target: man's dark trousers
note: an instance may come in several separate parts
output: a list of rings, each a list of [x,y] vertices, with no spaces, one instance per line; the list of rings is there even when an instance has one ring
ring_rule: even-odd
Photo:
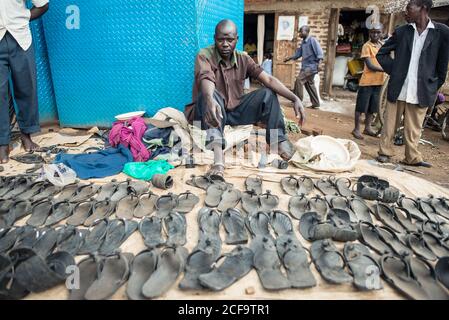
[[[320,107],[320,98],[317,90],[315,86],[314,78],[317,73],[309,70],[301,70],[295,82],[294,92],[302,101],[304,97],[304,85],[309,95],[312,105],[315,109]]]
[[[207,131],[206,145],[208,145],[213,141],[222,143],[222,147],[224,150],[226,143],[223,138],[223,134],[225,125],[229,125],[233,126],[263,123],[266,128],[266,142],[269,144],[279,143],[287,140],[284,121],[277,95],[271,89],[263,88],[245,95],[241,98],[240,103],[234,110],[226,110],[224,99],[216,90],[214,93],[214,98],[220,106],[223,116],[223,120],[218,128],[210,128],[204,119],[205,111],[207,107],[204,99],[201,93],[199,94],[194,112],[194,122],[201,122],[201,129]]]
[[[8,83],[10,74],[12,79],[14,92],[15,101],[17,105],[17,120],[22,133],[29,134],[40,132],[39,122],[35,58],[33,44],[28,50],[24,51],[8,31],[0,42],[0,145],[8,145],[10,141],[9,95],[9,88]]]

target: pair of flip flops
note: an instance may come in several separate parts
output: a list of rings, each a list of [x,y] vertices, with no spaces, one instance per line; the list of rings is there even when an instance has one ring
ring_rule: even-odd
[[[441,197],[434,197],[432,194],[428,197],[430,198],[423,200],[427,202],[432,206],[436,213],[447,220],[449,220],[449,199]]]
[[[444,288],[438,280],[441,275],[441,269],[438,269],[438,274],[430,263],[410,255],[395,256],[393,255],[387,254],[382,256],[380,262],[382,269],[384,279],[392,286],[408,298],[416,300],[449,300],[449,293]],[[436,267],[441,268],[441,265]]]
[[[324,177],[318,180],[315,184],[316,188],[326,196],[339,196],[348,197],[354,194],[351,188],[352,183],[350,179],[346,178],[338,178],[338,179],[334,176],[330,176],[328,177]]]
[[[93,228],[86,233],[84,240],[77,254],[90,254],[111,255],[118,252],[120,247],[138,228],[138,223],[134,221],[129,221],[122,219],[111,220],[105,219],[96,223]]]
[[[304,195],[298,195],[290,198],[288,208],[289,206],[289,212],[292,217],[297,220],[300,220],[303,215],[308,212],[315,212],[321,216],[321,217],[325,217],[329,209],[329,205],[325,199],[318,195],[309,199]]]
[[[224,178],[218,175],[203,175],[197,176],[192,174],[190,179],[186,181],[186,184],[203,190],[207,190],[209,186],[213,184],[224,185],[226,185]]]
[[[291,196],[304,195],[308,195],[313,192],[314,188],[315,188],[314,183],[312,179],[306,176],[296,177],[292,175],[281,179],[280,183],[282,188],[285,193]]]
[[[389,182],[385,180],[379,178],[375,176],[365,175],[359,178],[357,182],[354,186],[356,190],[358,196],[366,200],[377,200],[386,203],[394,203],[398,201],[400,193],[398,189],[394,187],[390,186]]]
[[[64,201],[54,201],[50,199],[46,199],[34,203],[30,209],[31,213],[30,217],[26,223],[31,226],[35,227],[46,226],[53,226],[66,219],[72,215],[73,204],[66,200]]]
[[[340,209],[331,209],[324,220],[320,215],[314,212],[309,212],[303,215],[301,218],[299,226],[299,230],[304,239],[311,241],[330,239],[335,241],[346,242],[354,241],[358,239],[359,233],[351,223],[349,215],[347,211]]]
[[[154,299],[161,296],[171,288],[178,278],[184,268],[188,254],[187,250],[183,247],[168,247],[161,250],[144,250],[136,256],[132,264],[131,271],[127,286],[127,296],[132,300]]]
[[[139,230],[144,240],[145,245],[150,249],[158,248],[165,245],[171,247],[183,246],[186,242],[186,235],[187,225],[185,216],[176,212],[172,212],[163,218],[157,216],[147,217],[142,220],[139,225]],[[166,238],[165,240],[163,236],[163,230],[165,234]]]
[[[408,212],[415,220],[420,221],[425,221],[430,220],[433,222],[440,222],[441,218],[437,216],[435,211],[431,204],[418,198],[416,199],[409,198],[402,195],[398,200],[399,206]]]
[[[151,215],[156,209],[156,203],[160,197],[151,192],[139,195],[133,192],[132,193],[124,197],[118,201],[117,206],[115,211],[115,215],[119,218],[131,220],[135,217],[140,218]]]
[[[101,187],[96,197],[96,201],[103,201],[109,199],[110,201],[117,202],[123,198],[131,194],[138,196],[149,192],[149,184],[143,181],[137,181],[129,179],[125,181],[119,182],[115,179],[110,182],[102,186]]]
[[[156,211],[156,215],[161,218],[165,217],[172,212],[176,212],[186,214],[192,211],[194,207],[198,204],[199,198],[195,195],[189,191],[187,191],[179,195],[171,193],[161,196],[157,199],[155,203]]]
[[[407,254],[411,254],[412,252],[406,241],[406,235],[397,234],[394,230],[386,226],[377,226],[368,222],[362,222],[358,224],[358,228],[360,235],[360,241],[367,246],[380,255],[388,254],[399,255]]]
[[[237,189],[230,185],[224,184],[212,184],[207,188],[205,201],[205,205],[211,208],[217,208],[221,213],[231,208],[235,208],[241,200],[242,195],[241,191]]]
[[[90,256],[79,263],[78,266],[79,282],[72,284],[74,286],[69,291],[69,300],[105,300],[113,296],[117,291],[121,287],[125,284],[129,277],[134,255],[130,253],[120,253],[115,255],[105,256]]]
[[[242,207],[248,214],[261,211],[265,212],[269,212],[275,209],[279,204],[279,197],[271,193],[271,191],[267,189],[266,193],[258,195],[256,193],[247,191],[242,194]]]
[[[405,236],[405,240],[408,246],[412,249],[414,254],[424,260],[431,261],[435,261],[439,258],[449,256],[449,244],[439,237],[429,232],[419,232],[417,233],[410,233]]]

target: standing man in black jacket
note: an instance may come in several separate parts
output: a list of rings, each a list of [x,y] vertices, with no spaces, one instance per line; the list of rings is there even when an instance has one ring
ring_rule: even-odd
[[[438,91],[444,83],[447,75],[449,56],[449,28],[445,25],[431,21],[429,13],[433,5],[432,0],[411,0],[405,10],[405,17],[408,24],[397,28],[393,35],[378,52],[377,59],[382,67],[390,76],[387,99],[388,103],[384,117],[384,124],[377,161],[382,162],[389,162],[394,153],[393,146],[393,140],[397,126],[400,122],[403,114],[404,118],[405,159],[403,163],[407,165],[427,167],[431,167],[430,163],[424,162],[421,153],[417,150],[422,131],[422,127],[428,108],[434,105]],[[394,59],[390,56],[394,51]]]

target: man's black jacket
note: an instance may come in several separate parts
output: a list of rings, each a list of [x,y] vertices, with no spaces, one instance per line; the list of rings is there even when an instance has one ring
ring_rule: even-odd
[[[438,91],[444,83],[447,75],[449,58],[449,27],[443,24],[434,22],[435,29],[430,28],[419,60],[418,77],[418,98],[420,107],[429,107],[434,105]],[[390,75],[387,98],[391,102],[397,101],[408,73],[412,50],[415,30],[412,25],[408,24],[397,28],[392,36],[386,42],[379,51],[376,57],[379,63],[386,73]],[[391,57],[391,52],[394,52],[394,58]]]

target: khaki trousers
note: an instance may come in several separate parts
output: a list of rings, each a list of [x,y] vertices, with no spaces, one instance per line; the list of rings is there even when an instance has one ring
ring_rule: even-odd
[[[397,129],[400,125],[402,115],[404,115],[404,132],[405,154],[405,158],[404,162],[408,164],[415,164],[423,161],[422,156],[418,149],[419,141],[421,137],[423,123],[427,112],[427,108],[422,108],[417,105],[407,103],[403,101],[398,101],[394,103],[388,102],[384,116],[384,123],[380,142],[379,155],[389,156],[390,157],[394,156],[393,140]]]

